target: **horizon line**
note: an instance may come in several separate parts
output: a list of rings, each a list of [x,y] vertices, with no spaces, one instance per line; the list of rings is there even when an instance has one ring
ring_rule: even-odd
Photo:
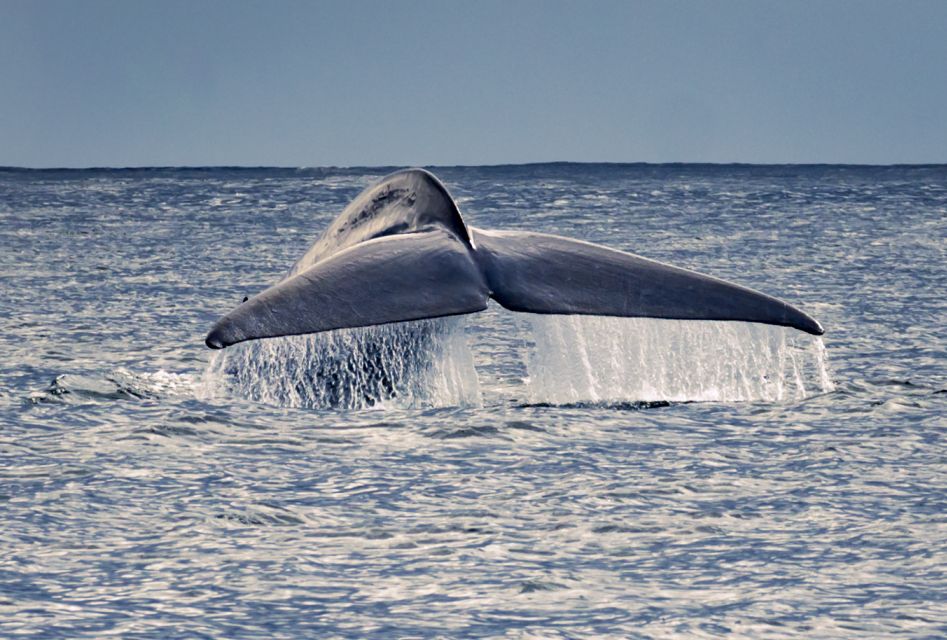
[[[498,168],[566,166],[627,166],[652,167],[691,166],[722,167],[846,167],[869,168],[926,168],[947,167],[947,162],[871,163],[833,162],[699,162],[677,161],[659,162],[637,161],[540,161],[528,162],[473,164],[426,164],[422,165],[406,164],[354,165],[306,165],[302,166],[237,164],[229,165],[137,165],[115,166],[94,165],[86,166],[52,166],[46,167],[7,165],[0,165],[0,171],[39,172],[70,171],[132,171],[187,170],[277,170],[296,171],[319,170],[340,170],[347,171],[385,169],[397,169],[411,167],[448,169],[475,168]]]

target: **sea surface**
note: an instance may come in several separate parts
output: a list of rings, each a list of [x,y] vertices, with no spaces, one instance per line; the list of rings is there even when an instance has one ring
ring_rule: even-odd
[[[248,168],[0,170],[0,638],[944,638],[947,626],[947,166],[560,165],[434,168],[474,227],[547,231],[592,241],[729,279],[785,299],[818,319],[827,330],[821,340],[792,330],[739,323],[533,316],[497,307],[469,316],[250,343],[213,353],[202,342],[216,318],[281,277],[357,192],[395,168],[291,169]]]

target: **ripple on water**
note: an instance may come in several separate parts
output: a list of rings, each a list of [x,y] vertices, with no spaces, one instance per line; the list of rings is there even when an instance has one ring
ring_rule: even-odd
[[[204,389],[204,333],[220,312],[279,277],[357,191],[386,170],[157,170],[0,173],[0,273],[16,285],[16,296],[0,296],[0,381],[0,636],[42,638],[560,637],[935,638],[947,628],[947,510],[944,353],[947,175],[943,168],[556,166],[439,169],[475,226],[542,230],[601,242],[768,290],[814,313],[824,324],[835,392],[826,393],[814,341],[777,330],[608,320],[528,318],[492,306],[445,335],[408,337],[433,349],[415,361],[379,335],[273,347],[271,356],[312,355],[322,372],[338,369],[351,409],[294,407],[267,375],[303,376],[284,361],[248,363],[273,395],[259,398],[235,385]],[[387,384],[370,368],[348,373],[332,356],[347,342],[387,353]],[[412,386],[439,367],[436,345],[461,335],[472,365],[457,357],[435,395]]]

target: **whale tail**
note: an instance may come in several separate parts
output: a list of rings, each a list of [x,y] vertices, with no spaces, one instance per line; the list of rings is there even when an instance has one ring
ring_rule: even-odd
[[[680,319],[743,321],[788,326],[816,335],[824,333],[819,323],[805,313],[776,298],[719,279],[586,242],[541,233],[471,230],[472,248],[454,235],[440,229],[375,238],[336,253],[253,297],[217,322],[205,340],[210,348],[222,348],[245,340],[300,334],[477,312],[486,308],[489,296],[508,310],[544,314],[569,314]]]

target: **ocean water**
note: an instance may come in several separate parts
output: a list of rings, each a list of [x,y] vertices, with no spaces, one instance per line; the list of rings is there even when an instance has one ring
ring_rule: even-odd
[[[791,330],[745,324],[517,315],[495,306],[470,316],[251,343],[212,353],[202,339],[217,317],[281,277],[353,196],[392,168],[307,169],[0,170],[0,636],[29,638],[580,637],[647,638],[947,637],[947,167],[550,165],[435,168],[472,226],[545,231],[593,241],[730,279],[788,300],[820,320],[827,332],[821,340]]]

